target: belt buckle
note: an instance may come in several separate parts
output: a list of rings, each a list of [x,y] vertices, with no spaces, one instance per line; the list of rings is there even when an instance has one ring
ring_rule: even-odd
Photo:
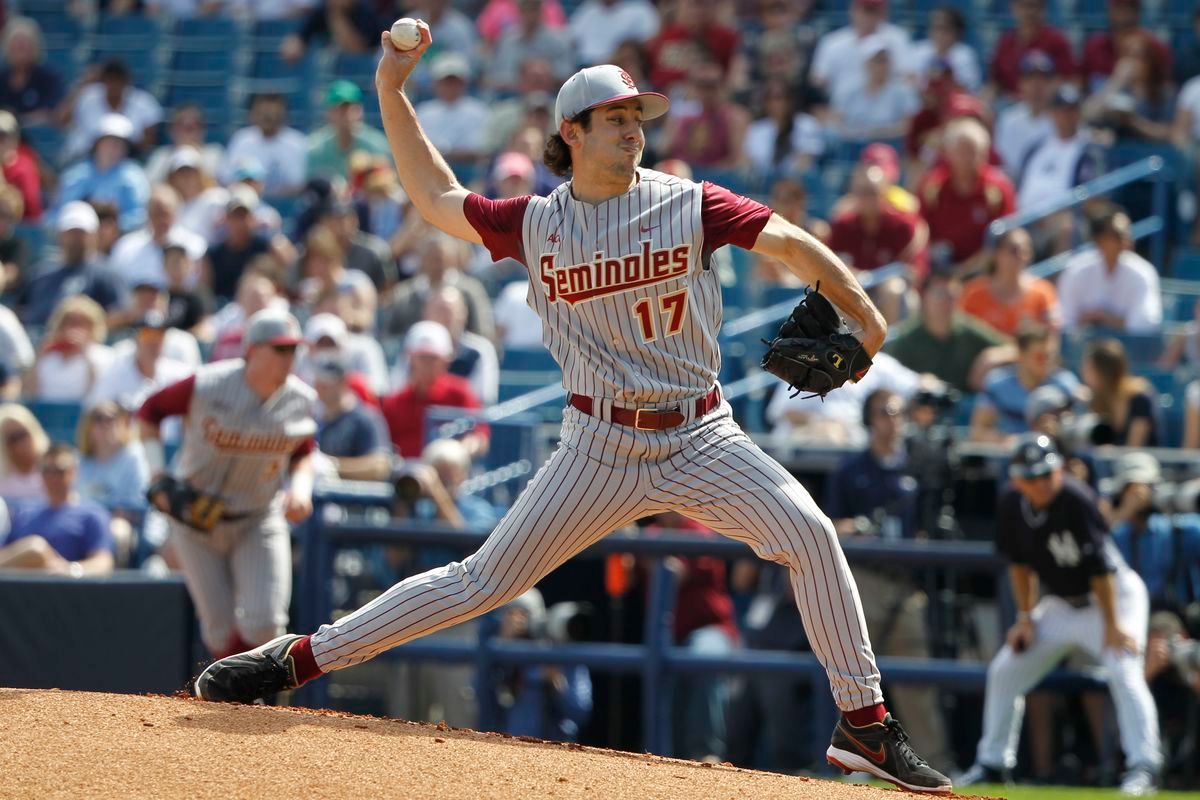
[[[639,408],[635,410],[634,428],[638,430],[652,431],[657,430],[657,428],[642,424],[642,417],[643,413],[648,414],[658,414],[659,412],[654,409],[649,409]]]

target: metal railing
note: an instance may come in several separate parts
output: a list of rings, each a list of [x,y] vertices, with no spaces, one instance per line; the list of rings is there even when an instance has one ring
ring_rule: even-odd
[[[1043,260],[1030,266],[1027,270],[1031,275],[1041,278],[1049,278],[1063,270],[1072,259],[1081,254],[1095,250],[1095,245],[1091,242],[1085,242],[1072,249]],[[1157,234],[1163,231],[1165,226],[1161,218],[1155,217],[1150,217],[1139,221],[1131,226],[1131,236],[1134,241],[1138,241],[1148,236]]]

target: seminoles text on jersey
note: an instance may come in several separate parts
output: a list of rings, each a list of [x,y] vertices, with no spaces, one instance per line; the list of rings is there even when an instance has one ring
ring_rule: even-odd
[[[550,302],[561,300],[571,305],[668,281],[688,273],[690,244],[683,244],[671,248],[651,249],[651,241],[640,241],[640,252],[615,258],[606,258],[604,251],[596,251],[593,260],[584,264],[558,265],[558,252],[544,253],[540,259],[540,276]]]

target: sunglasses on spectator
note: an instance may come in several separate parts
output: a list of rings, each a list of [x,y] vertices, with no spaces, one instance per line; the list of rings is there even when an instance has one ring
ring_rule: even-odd
[[[4,436],[4,441],[6,445],[12,445],[22,441],[25,439],[30,437],[30,432],[24,429],[20,429],[11,432]]]
[[[278,344],[271,346],[275,353],[281,355],[294,355],[297,350],[297,345],[293,344]]]

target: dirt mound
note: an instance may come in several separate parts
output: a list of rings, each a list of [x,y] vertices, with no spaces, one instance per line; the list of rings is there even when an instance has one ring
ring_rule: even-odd
[[[669,799],[752,798],[867,800],[898,797],[897,792],[585,747],[519,739],[439,726],[321,711],[205,703],[193,699],[41,690],[0,689],[0,798],[69,797],[172,798],[299,797],[310,798],[499,798]]]

